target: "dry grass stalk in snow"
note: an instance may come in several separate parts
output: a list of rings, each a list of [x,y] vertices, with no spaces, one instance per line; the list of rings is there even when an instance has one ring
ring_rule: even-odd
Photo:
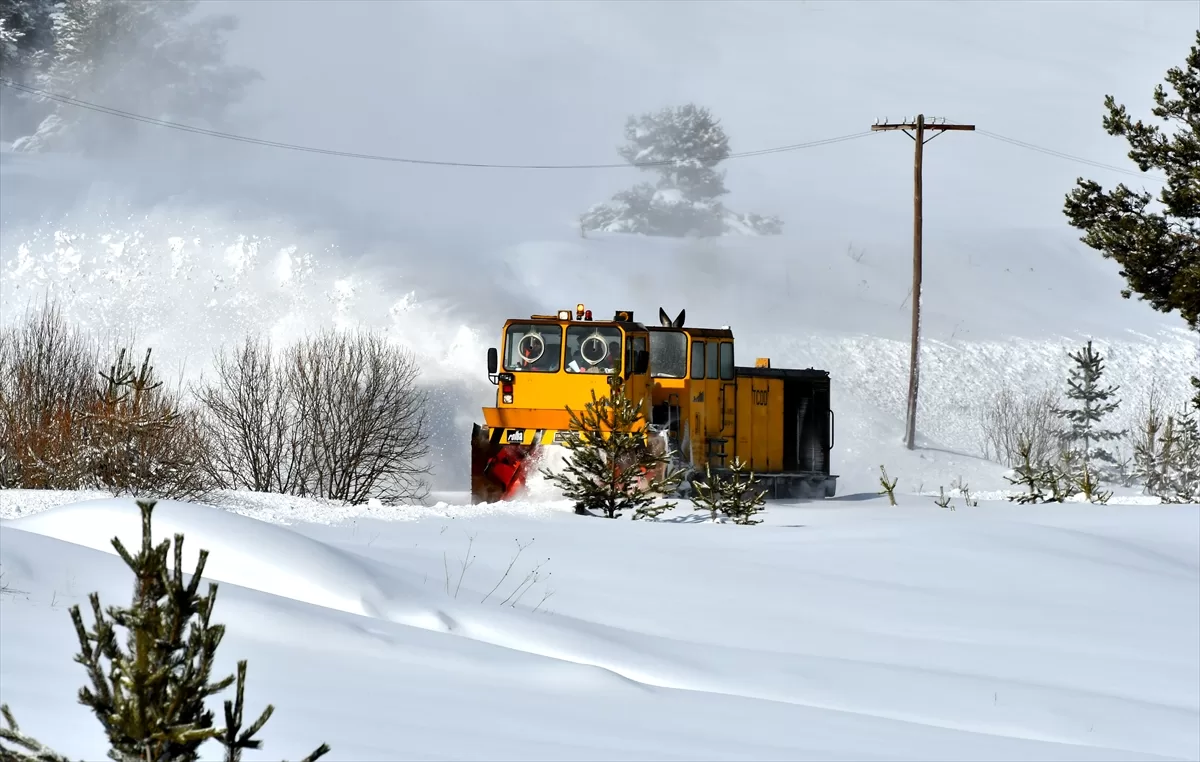
[[[889,503],[892,507],[897,505],[895,498],[894,490],[898,482],[898,478],[893,478],[889,480],[885,467],[880,464],[880,470],[881,474],[880,481],[883,490],[878,494],[888,496]]]

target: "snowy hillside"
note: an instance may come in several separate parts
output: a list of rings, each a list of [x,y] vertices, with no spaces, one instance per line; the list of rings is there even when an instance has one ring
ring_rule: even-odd
[[[776,366],[820,367],[831,371],[838,427],[833,462],[841,492],[874,491],[879,464],[887,463],[904,490],[934,489],[961,476],[979,489],[1006,488],[999,466],[981,460],[979,420],[986,404],[1005,388],[1031,392],[1063,385],[1068,352],[1092,337],[1107,357],[1108,375],[1126,401],[1113,424],[1129,427],[1134,406],[1155,383],[1172,402],[1188,397],[1186,369],[1200,367],[1200,348],[1179,320],[1118,296],[1123,283],[1115,267],[1062,231],[926,237],[920,451],[900,448],[907,374],[911,256],[903,237],[881,243],[848,231],[838,239],[798,235],[681,240],[600,234],[479,249],[454,244],[396,244],[381,252],[345,248],[335,235],[307,233],[282,220],[247,223],[217,212],[170,204],[136,216],[111,211],[74,214],[53,224],[8,223],[0,237],[1,319],[8,321],[48,293],[61,296],[71,317],[99,330],[138,337],[154,347],[162,369],[193,378],[208,365],[212,351],[258,329],[285,343],[318,327],[361,325],[379,328],[417,352],[431,396],[438,489],[466,489],[469,427],[495,391],[485,379],[484,357],[506,317],[556,310],[583,300],[598,313],[631,307],[639,319],[653,321],[660,305],[673,314],[685,307],[691,325],[732,325],[738,340],[738,362],[769,355]]]
[[[257,759],[297,758],[324,740],[337,760],[455,759],[1046,759],[1109,760],[1200,759],[1200,516],[1194,507],[1018,506],[987,503],[950,512],[910,498],[898,510],[876,502],[775,508],[759,528],[694,523],[683,513],[663,523],[581,520],[554,502],[482,509],[360,510],[357,516],[328,525],[324,506],[246,496],[233,511],[162,502],[154,515],[156,532],[185,532],[185,557],[210,549],[207,576],[223,583],[214,619],[229,625],[217,662],[223,673],[239,658],[249,659],[248,712],[275,703]],[[98,723],[74,698],[86,675],[70,658],[78,648],[66,609],[96,589],[105,604],[128,602],[130,576],[108,543],[113,533],[134,544],[140,529],[132,500],[73,501],[86,495],[0,492],[0,513],[30,515],[1,523],[0,686],[24,730],[76,758],[99,759],[107,750]]]

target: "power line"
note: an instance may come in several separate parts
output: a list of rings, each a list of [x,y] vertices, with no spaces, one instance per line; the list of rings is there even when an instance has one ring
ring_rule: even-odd
[[[434,166],[489,169],[556,170],[617,169],[666,166],[676,164],[671,160],[624,163],[548,164],[514,164],[484,163],[419,159],[336,150],[249,137],[146,116],[48,91],[0,77],[0,85],[16,90],[87,110],[161,127],[227,140],[280,149],[354,159]],[[1156,176],[1069,154],[985,130],[976,130],[978,135],[1057,158],[1161,183],[1166,181]],[[825,139],[730,154],[725,159],[739,159],[820,147],[862,138],[871,135],[874,131],[865,131]],[[943,120],[950,125],[956,123],[949,120]]]
[[[621,169],[633,167],[673,166],[676,162],[669,160],[623,163],[569,164],[506,164],[429,160],[360,153],[287,143],[255,138],[159,119],[85,101],[21,84],[5,79],[0,79],[0,85],[88,110],[161,127],[233,141],[288,150],[348,158],[410,164],[466,168],[544,170]],[[787,152],[835,144],[868,136],[871,132],[865,131],[836,137],[764,149],[729,154],[725,159],[733,159]]]
[[[1164,179],[1150,174],[1084,158],[1033,144],[985,130],[976,130],[977,134],[1002,142],[1062,159],[1076,162],[1086,165],[1161,183],[1165,183]]]

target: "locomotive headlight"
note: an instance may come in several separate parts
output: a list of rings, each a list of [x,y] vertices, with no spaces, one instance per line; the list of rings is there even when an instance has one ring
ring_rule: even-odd
[[[571,314],[570,310],[558,310],[557,315],[558,319],[564,321],[571,321]]]

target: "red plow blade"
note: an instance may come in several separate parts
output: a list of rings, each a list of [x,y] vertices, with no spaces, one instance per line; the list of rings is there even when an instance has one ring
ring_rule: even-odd
[[[473,424],[472,449],[471,491],[473,503],[494,502],[514,499],[524,490],[529,469],[536,467],[537,457],[541,445],[508,443],[500,441],[501,430],[492,430],[494,436],[489,437],[488,432],[478,424]]]

